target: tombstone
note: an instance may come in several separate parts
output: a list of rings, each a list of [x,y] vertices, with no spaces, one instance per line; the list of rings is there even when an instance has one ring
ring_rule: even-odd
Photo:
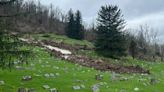
[[[81,84],[80,87],[84,89],[85,87],[85,85]]]
[[[0,85],[4,85],[6,83],[4,81],[0,81]]]
[[[97,74],[95,76],[96,81],[97,80],[102,80],[103,79],[103,75]]]
[[[60,74],[58,73],[56,73],[56,76],[60,76]]]
[[[15,66],[16,70],[25,70],[25,68],[21,66],[16,66],[16,68]]]
[[[119,80],[122,81],[127,81],[129,79],[125,77],[123,77]]]
[[[111,81],[116,81],[117,80],[117,76],[115,72],[112,72],[111,77]]]
[[[52,73],[48,74],[52,77],[56,76]]]
[[[27,89],[25,88],[18,88],[18,92],[27,92]]]
[[[27,81],[32,80],[32,77],[30,76],[23,76],[22,79],[23,81]]]
[[[76,90],[80,90],[82,88],[79,86],[73,86],[73,89]]]
[[[158,83],[158,80],[154,79],[153,77],[151,80],[150,78],[150,84],[153,85]]]
[[[139,91],[139,88],[135,87],[137,88],[134,88],[134,91]]]
[[[49,89],[50,88],[49,85],[43,85],[44,90],[45,89]]]
[[[48,78],[51,76],[48,74],[44,74],[45,77]]]
[[[99,85],[93,85],[92,87],[92,91],[95,92],[100,92],[100,90],[98,86]]]
[[[37,91],[33,88],[29,89],[28,88],[28,92],[35,92]]]
[[[52,88],[51,87],[50,92],[58,92],[56,88]]]

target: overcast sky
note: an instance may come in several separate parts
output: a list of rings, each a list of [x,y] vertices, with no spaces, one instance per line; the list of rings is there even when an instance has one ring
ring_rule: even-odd
[[[146,24],[152,27],[157,30],[160,38],[164,40],[164,4],[164,0],[41,0],[42,3],[48,5],[51,3],[55,6],[57,6],[66,12],[71,8],[74,10],[79,10],[82,12],[83,20],[88,24],[92,22],[96,19],[97,13],[102,5],[111,4],[118,5],[122,11],[122,12],[127,23],[127,27],[130,28],[135,28],[142,24]]]

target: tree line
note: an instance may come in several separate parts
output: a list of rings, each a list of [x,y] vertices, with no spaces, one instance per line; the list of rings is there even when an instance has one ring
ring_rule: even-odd
[[[163,60],[164,54],[164,45],[157,43],[157,37],[156,33],[152,33],[152,29],[147,26],[142,26],[138,29],[138,33],[139,34],[135,35],[128,32],[132,30],[130,29],[125,29],[126,23],[126,22],[123,17],[123,15],[121,11],[118,6],[114,5],[105,5],[101,7],[98,13],[98,16],[97,21],[92,24],[90,28],[86,28],[83,23],[82,15],[80,11],[78,10],[74,13],[75,12],[71,9],[67,12],[69,13],[64,13],[60,8],[56,7],[53,6],[53,4],[46,6],[42,5],[38,0],[38,2],[34,2],[33,0],[25,2],[22,0],[14,0],[14,3],[12,3],[13,8],[15,9],[10,12],[19,12],[16,14],[13,13],[15,16],[13,21],[15,21],[15,27],[17,31],[23,32],[24,29],[27,33],[28,31],[32,33],[37,32],[53,32],[57,34],[64,35],[65,35],[71,38],[79,40],[88,40],[94,43],[95,47],[95,51],[99,54],[108,57],[117,58],[125,56],[133,56],[131,57],[141,59],[148,60],[159,60],[159,57],[162,61]]]

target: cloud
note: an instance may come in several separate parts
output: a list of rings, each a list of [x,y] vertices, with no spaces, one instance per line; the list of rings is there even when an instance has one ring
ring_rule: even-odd
[[[164,30],[163,32],[164,26],[164,5],[164,0],[41,0],[42,3],[48,5],[51,3],[55,5],[53,6],[58,6],[63,10],[66,12],[71,8],[75,11],[75,10],[79,10],[82,12],[83,20],[88,23],[92,23],[92,21],[96,19],[97,14],[99,10],[102,5],[111,4],[118,5],[121,9],[125,19],[127,22],[127,27],[136,27],[139,25],[143,24],[147,24],[155,29],[157,29],[158,30],[160,35],[158,36],[164,40]]]

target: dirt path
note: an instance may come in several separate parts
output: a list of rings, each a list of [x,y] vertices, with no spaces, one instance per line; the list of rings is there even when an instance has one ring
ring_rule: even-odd
[[[71,62],[74,63],[89,67],[95,68],[95,69],[103,71],[113,71],[119,73],[145,73],[149,74],[150,73],[149,70],[145,70],[139,66],[125,66],[117,65],[105,62],[105,61],[95,59],[87,57],[87,56],[73,54],[70,50],[62,49],[60,49],[66,46],[63,43],[63,47],[61,43],[60,46],[61,47],[55,47],[58,46],[53,42],[48,42],[44,41],[40,42],[36,41],[32,41],[27,39],[20,38],[22,39],[19,39],[25,42],[34,44],[45,48],[51,51],[53,55],[57,56],[58,57]],[[55,46],[53,45],[55,44]],[[71,49],[70,47],[69,49]],[[74,49],[73,47],[72,49]]]

